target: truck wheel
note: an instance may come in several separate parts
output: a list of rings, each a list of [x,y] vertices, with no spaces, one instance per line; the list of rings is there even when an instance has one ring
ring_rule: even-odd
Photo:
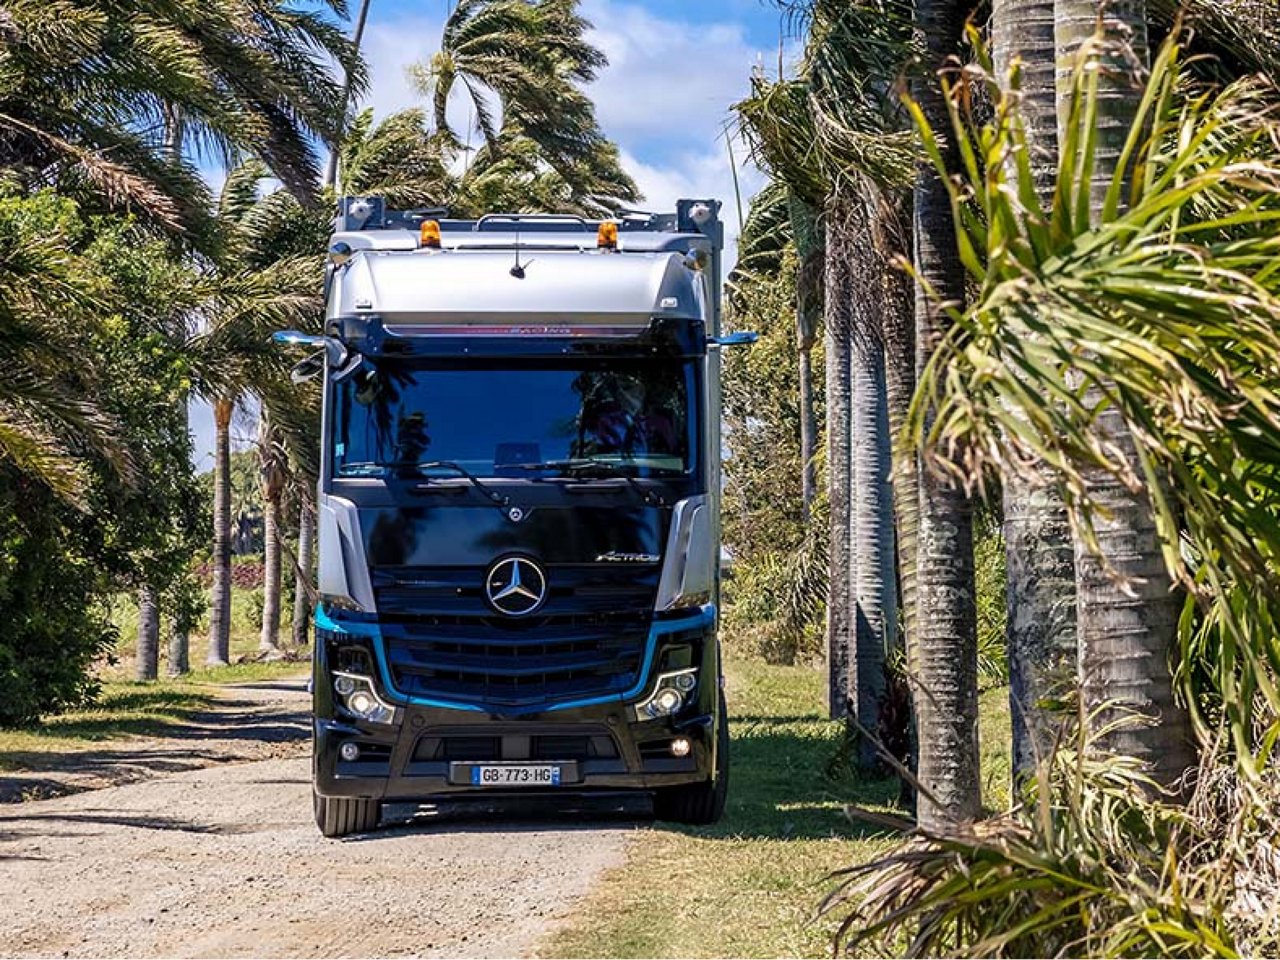
[[[721,695],[719,725],[717,735],[715,778],[704,782],[661,789],[656,792],[654,800],[654,809],[657,819],[692,825],[708,825],[717,822],[723,814],[726,804],[729,775],[729,745],[728,722],[723,695]]]
[[[325,797],[313,792],[315,820],[322,834],[327,837],[340,837],[355,833],[371,832],[378,826],[381,805],[379,801],[371,799],[336,797]]]

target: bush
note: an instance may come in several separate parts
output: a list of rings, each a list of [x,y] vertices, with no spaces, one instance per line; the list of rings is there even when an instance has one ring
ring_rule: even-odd
[[[50,501],[42,487],[0,472],[0,607],[5,613],[4,631],[0,631],[0,707],[0,727],[31,723],[43,715],[88,703],[98,691],[98,684],[89,674],[90,666],[109,651],[118,637],[109,619],[99,570],[86,543],[86,521],[82,514]]]
[[[824,909],[845,914],[836,945],[847,954],[976,957],[1132,957],[1275,956],[1280,944],[1280,913],[1274,908],[1280,888],[1280,781],[1243,784],[1227,756],[1203,768],[1192,803],[1184,807],[1166,798],[1132,758],[1102,755],[1085,746],[1057,750],[1025,786],[1022,803],[1007,814],[939,835],[917,834],[873,862],[848,869]]]
[[[759,656],[771,663],[790,664],[802,660],[820,660],[823,656],[823,614],[826,584],[826,559],[822,540],[811,536],[796,552],[758,554],[750,560],[734,564],[732,577],[727,586],[726,619],[736,640],[751,654]]]

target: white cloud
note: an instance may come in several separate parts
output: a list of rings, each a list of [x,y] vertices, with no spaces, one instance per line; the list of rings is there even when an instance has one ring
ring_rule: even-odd
[[[725,274],[736,261],[736,239],[740,231],[738,200],[740,194],[744,214],[752,196],[764,185],[765,177],[761,171],[745,159],[741,143],[734,140],[734,155],[737,167],[737,190],[735,194],[734,171],[723,141],[704,152],[683,152],[664,162],[653,164],[643,162],[624,149],[621,157],[625,168],[632,174],[644,198],[642,208],[662,212],[674,210],[676,200],[683,198],[714,198],[722,201],[721,217],[726,226]]]
[[[370,70],[370,85],[362,106],[373,106],[379,116],[411,107],[425,105],[423,98],[416,91],[408,76],[408,68],[415,63],[426,63],[438,49],[444,21],[441,17],[412,16],[382,22],[372,18],[363,37],[363,51]]]
[[[603,50],[610,63],[589,89],[605,132],[624,146],[657,143],[680,143],[703,149],[719,137],[730,116],[730,106],[747,93],[752,68],[768,59],[771,53],[750,43],[741,24],[729,22],[705,24],[657,17],[639,5],[611,0],[585,0],[582,11],[595,25],[589,39]]]

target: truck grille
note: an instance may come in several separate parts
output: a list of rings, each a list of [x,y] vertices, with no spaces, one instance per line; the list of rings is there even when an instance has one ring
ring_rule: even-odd
[[[476,705],[497,711],[539,708],[578,699],[611,696],[625,692],[639,682],[648,637],[657,570],[603,570],[594,566],[549,569],[549,597],[541,613],[528,619],[507,618],[492,612],[480,595],[484,570],[434,570],[388,576],[384,570],[375,578],[384,647],[392,684],[402,694]]]

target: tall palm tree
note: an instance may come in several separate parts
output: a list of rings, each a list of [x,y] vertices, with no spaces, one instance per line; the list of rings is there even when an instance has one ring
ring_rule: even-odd
[[[1015,776],[1025,775],[1052,748],[1055,732],[1050,716],[1038,703],[1064,694],[1074,685],[1076,661],[1075,559],[1065,503],[1051,471],[1041,461],[1004,475],[1002,486],[1007,569],[1007,647],[1012,728],[1012,763]],[[992,11],[992,52],[998,77],[1003,83],[1017,60],[1020,79],[1017,97],[1028,144],[1029,162],[1041,210],[1050,210],[1057,166],[1057,101],[1055,89],[1055,0],[995,0]]]
[[[980,809],[977,731],[977,648],[971,505],[967,494],[950,478],[925,470],[920,474],[920,519],[917,547],[917,626],[914,689],[918,735],[918,777],[922,787],[917,804],[917,822],[927,830],[973,819]],[[916,275],[916,344],[920,372],[945,335],[947,324],[940,303],[964,303],[965,278],[954,231],[949,193],[938,171],[922,163],[914,187],[914,264]],[[923,44],[923,68],[912,81],[912,96],[925,120],[936,130],[944,129],[950,118],[935,73],[956,50],[963,14],[956,0],[917,0],[914,13]],[[949,147],[949,170],[956,167],[953,143]]]
[[[1099,743],[1105,748],[1149,761],[1159,781],[1171,785],[1195,762],[1189,715],[1176,701],[1170,663],[1182,601],[1170,580],[1151,497],[1165,497],[1160,476],[1149,479],[1157,488],[1133,489],[1112,471],[1096,469],[1086,474],[1092,498],[1105,510],[1094,525],[1095,543],[1078,539],[1075,550],[1081,694],[1086,708],[1094,712],[1107,703],[1157,719],[1155,723],[1113,725]],[[1096,0],[1058,0],[1055,9],[1055,41],[1061,56],[1060,73],[1073,64],[1083,45],[1095,44],[1097,71],[1095,142],[1090,190],[1090,217],[1095,220],[1113,217],[1124,202],[1125,190],[1112,191],[1113,183],[1131,176],[1120,164],[1137,112],[1136,78],[1130,64],[1148,61],[1146,3],[1132,0],[1101,4]],[[1092,394],[1097,440],[1118,450],[1136,473],[1140,468],[1136,445],[1123,411],[1105,397],[1109,385],[1104,380]],[[1074,92],[1068,84],[1059,84],[1058,117],[1070,117]],[[1110,709],[1094,715],[1103,725],[1116,716]]]
[[[873,10],[852,5],[816,3],[801,79],[770,84],[757,76],[753,96],[737,106],[757,158],[790,184],[799,198],[823,207],[826,232],[824,296],[830,528],[828,594],[829,703],[833,717],[849,713],[871,734],[878,735],[888,649],[894,645],[897,617],[894,569],[893,501],[889,478],[889,448],[882,309],[894,254],[884,243],[894,232],[883,228],[888,209],[881,195],[901,189],[901,170],[910,163],[909,142],[901,132],[902,111],[877,80],[905,60],[911,22],[890,4],[877,4]],[[869,761],[875,756],[869,739],[861,742],[861,760]]]
[[[607,61],[602,53],[584,38],[590,24],[578,14],[578,0],[460,0],[446,22],[439,52],[413,72],[420,90],[431,98],[435,128],[456,149],[469,149],[470,130],[466,131],[467,144],[448,121],[449,96],[459,83],[465,91],[472,120],[484,143],[475,159],[490,167],[511,157],[536,157],[538,164],[549,168],[575,195],[588,196],[603,209],[637,199],[635,185],[619,166],[616,149],[601,135],[592,102],[577,85],[592,80]]]

